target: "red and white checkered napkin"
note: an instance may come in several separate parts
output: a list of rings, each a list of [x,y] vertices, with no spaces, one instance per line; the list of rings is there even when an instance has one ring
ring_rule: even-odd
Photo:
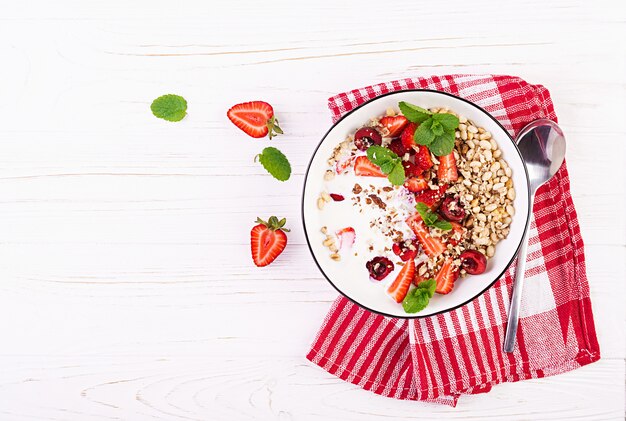
[[[585,267],[583,244],[570,192],[568,174],[564,163],[553,179],[537,193],[530,229],[525,283],[516,349],[512,354],[503,353],[502,349],[514,272],[514,266],[485,293],[465,306],[441,315],[409,320],[384,317],[367,311],[343,297],[336,300],[326,318],[307,356],[309,360],[342,379],[379,394],[400,399],[436,402],[454,406],[460,394],[486,393],[495,384],[559,374],[599,360],[600,354],[594,326]],[[557,119],[548,91],[541,85],[531,85],[516,77],[502,76],[453,75],[400,80],[351,91],[330,98],[329,104],[334,120],[365,101],[387,92],[418,88],[437,89],[468,99],[488,111],[513,135],[535,118]]]

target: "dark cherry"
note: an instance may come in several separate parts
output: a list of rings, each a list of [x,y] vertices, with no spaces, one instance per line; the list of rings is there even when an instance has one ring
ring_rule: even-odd
[[[444,199],[439,208],[439,211],[442,216],[449,221],[457,222],[461,222],[465,218],[466,214],[465,210],[458,196],[453,196],[448,195]]]
[[[392,251],[398,256],[399,256],[402,261],[407,261],[415,258],[417,254],[417,248],[415,244],[410,240],[400,242],[392,244]]]
[[[356,131],[354,138],[354,143],[356,147],[360,150],[364,151],[374,144],[378,145],[382,145],[382,138],[380,134],[376,129],[369,127],[365,127]]]
[[[380,281],[386,277],[389,273],[393,271],[394,265],[392,261],[385,257],[377,256],[371,260],[366,263],[366,267],[368,270],[372,279]]]
[[[342,201],[346,198],[343,195],[334,193],[329,193],[330,197],[335,201]]]
[[[400,157],[403,157],[407,150],[402,143],[400,139],[395,139],[390,142],[388,148]]]
[[[469,274],[475,275],[480,274],[485,272],[486,268],[487,260],[485,256],[481,253],[475,250],[467,250],[460,254],[461,268],[466,270],[465,271]]]

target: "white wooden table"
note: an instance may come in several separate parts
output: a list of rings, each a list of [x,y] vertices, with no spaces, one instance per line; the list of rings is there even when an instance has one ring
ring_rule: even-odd
[[[54,419],[59,420],[124,419],[282,420],[493,419],[624,419],[626,231],[624,221],[625,172],[626,16],[623,1],[542,1],[441,3],[319,0],[314,2],[200,1],[0,2],[0,420]],[[299,213],[301,183],[310,155],[330,123],[326,97],[344,90],[402,77],[450,73],[510,73],[550,88],[567,140],[572,189],[584,236],[594,312],[603,356],[600,362],[558,377],[497,386],[487,395],[462,398],[456,408],[382,398],[334,378],[304,359],[308,346],[336,293],[318,272],[305,245]],[[228,122],[224,113],[233,103],[260,98],[273,104],[287,134],[274,141],[248,139]],[[269,268],[256,269],[249,258],[249,230],[256,216],[286,216],[293,230],[285,253]],[[292,161],[293,177],[284,185],[270,178],[252,157],[268,144],[279,146]],[[148,107],[153,98],[166,93],[179,93],[189,101],[189,116],[176,125],[153,118]]]

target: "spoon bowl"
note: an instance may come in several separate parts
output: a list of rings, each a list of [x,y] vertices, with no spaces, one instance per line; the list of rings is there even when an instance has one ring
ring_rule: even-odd
[[[530,201],[530,211],[532,212],[535,194],[538,188],[551,179],[561,166],[565,158],[566,142],[561,128],[553,121],[546,119],[539,119],[530,123],[521,130],[516,139],[517,146],[527,167],[529,179]],[[504,345],[504,352],[513,352],[518,324],[526,262],[528,239],[527,240],[529,219],[525,229],[521,247],[518,253],[516,271]]]

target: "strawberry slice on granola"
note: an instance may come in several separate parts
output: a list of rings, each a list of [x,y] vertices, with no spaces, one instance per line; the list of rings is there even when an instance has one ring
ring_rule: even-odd
[[[383,177],[387,177],[378,166],[373,163],[365,156],[360,156],[355,159],[354,169],[356,176],[366,176]]]
[[[454,266],[452,259],[448,258],[444,262],[441,268],[435,278],[436,284],[436,288],[435,292],[442,294],[447,294],[452,291],[455,282],[458,277],[459,273],[458,268]]]
[[[454,152],[449,153],[451,154],[439,157],[439,166],[437,172],[437,176],[440,181],[445,182],[455,182],[458,178],[458,174]]]
[[[413,280],[414,275],[415,271],[415,264],[414,260],[409,260],[403,267],[396,278],[393,282],[389,287],[387,291],[394,300],[399,303],[403,301],[407,294],[410,286]]]
[[[391,138],[399,136],[403,131],[403,130],[408,123],[408,121],[405,117],[401,115],[395,116],[386,116],[381,118],[379,122],[383,127],[388,129],[389,132],[388,137],[392,137]]]
[[[415,234],[419,243],[429,257],[434,258],[442,254],[447,248],[441,240],[430,235],[430,233],[419,214],[415,214],[406,220],[407,224]]]

